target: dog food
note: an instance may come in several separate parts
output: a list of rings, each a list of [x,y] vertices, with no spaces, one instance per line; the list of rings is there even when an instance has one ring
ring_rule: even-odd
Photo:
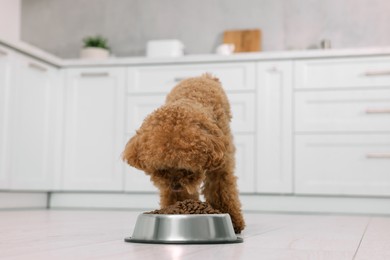
[[[198,200],[188,199],[186,200],[177,202],[174,204],[167,207],[149,212],[146,212],[146,214],[221,214],[221,212],[217,210],[212,208],[210,204],[206,202],[202,202]]]

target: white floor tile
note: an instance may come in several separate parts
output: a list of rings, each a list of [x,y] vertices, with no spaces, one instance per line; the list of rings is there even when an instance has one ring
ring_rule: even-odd
[[[315,215],[272,214],[246,213],[245,217],[247,226],[242,235],[245,243],[239,244],[207,245],[161,245],[124,243],[123,238],[131,236],[137,216],[142,212],[120,211],[86,211],[43,210],[39,211],[0,211],[0,259],[156,259],[160,260],[169,259],[192,259],[196,260],[219,259],[352,259],[356,252],[356,259],[390,259],[390,218],[382,217]]]
[[[371,220],[369,224],[362,240],[355,259],[390,259],[390,218],[376,217]]]

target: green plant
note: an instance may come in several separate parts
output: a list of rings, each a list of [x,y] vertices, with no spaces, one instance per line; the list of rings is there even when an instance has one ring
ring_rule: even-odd
[[[110,49],[107,43],[108,41],[107,39],[101,36],[97,35],[98,36],[90,36],[83,39],[84,44],[84,48],[89,47],[94,47],[101,48],[109,50]]]

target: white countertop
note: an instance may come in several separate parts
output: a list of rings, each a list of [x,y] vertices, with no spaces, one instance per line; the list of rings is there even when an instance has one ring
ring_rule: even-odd
[[[11,48],[28,55],[55,66],[60,67],[61,67],[63,63],[63,59],[60,58],[46,52],[34,46],[24,42],[18,41],[13,41],[5,39],[0,38],[0,44],[1,44],[7,47]]]
[[[58,67],[110,66],[131,65],[175,64],[196,63],[203,63],[222,62],[227,61],[231,62],[238,61],[252,61],[273,60],[296,59],[324,58],[339,57],[379,56],[390,55],[390,46],[382,47],[376,47],[356,49],[338,49],[316,50],[273,51],[265,52],[242,53],[225,56],[214,54],[191,55],[187,55],[180,57],[155,58],[141,57],[113,57],[103,60],[63,59],[57,57],[29,44],[19,41],[11,41],[0,38],[0,43],[8,47],[16,50]]]
[[[186,55],[181,57],[171,58],[159,58],[137,57],[123,57],[111,58],[104,60],[96,60],[96,61],[77,59],[73,59],[63,60],[62,66],[67,67],[96,66],[134,65],[173,64],[222,62],[227,61],[231,62],[238,61],[255,61],[295,59],[325,58],[336,57],[348,57],[371,56],[377,56],[390,55],[390,46],[388,47],[367,48],[361,49],[344,49],[322,50],[281,51],[257,52],[248,53],[244,53],[229,55],[205,54],[199,55]]]

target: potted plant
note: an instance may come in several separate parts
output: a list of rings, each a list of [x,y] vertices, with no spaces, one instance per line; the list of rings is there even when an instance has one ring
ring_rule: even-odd
[[[101,36],[97,35],[98,36],[90,36],[83,39],[83,41],[84,45],[82,50],[81,51],[81,58],[82,58],[103,59],[108,57],[110,53],[110,49],[107,43],[107,39]]]

